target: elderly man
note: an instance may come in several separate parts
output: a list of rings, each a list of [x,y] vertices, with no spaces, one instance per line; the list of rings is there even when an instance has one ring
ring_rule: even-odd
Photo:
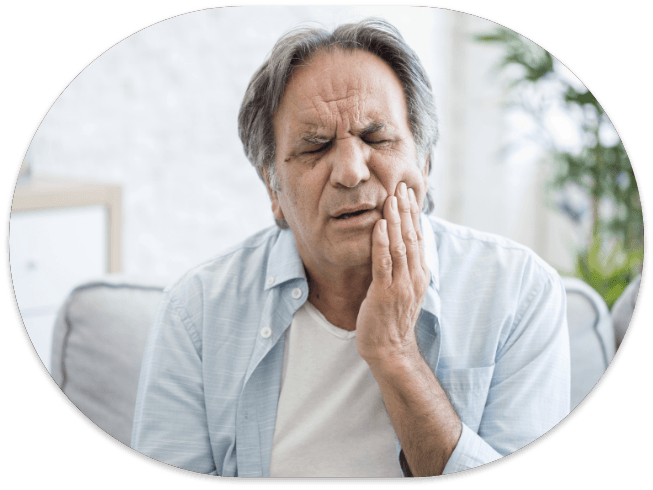
[[[454,472],[487,463],[526,445],[558,423],[569,411],[569,360],[564,291],[557,273],[525,247],[492,235],[476,232],[421,214],[430,208],[427,181],[437,130],[431,87],[419,60],[393,27],[379,20],[341,26],[332,33],[319,29],[299,29],[281,38],[248,86],[239,117],[240,136],[247,154],[267,186],[277,227],[263,231],[194,269],[167,290],[146,349],[137,402],[132,446],[138,451],[181,468],[226,476],[369,477],[422,476]]]

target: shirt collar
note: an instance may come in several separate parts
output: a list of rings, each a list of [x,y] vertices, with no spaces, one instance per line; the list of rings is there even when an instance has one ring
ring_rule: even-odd
[[[269,254],[266,272],[265,290],[269,289],[291,280],[296,279],[306,279],[303,263],[297,250],[293,234],[290,229],[280,230]]]

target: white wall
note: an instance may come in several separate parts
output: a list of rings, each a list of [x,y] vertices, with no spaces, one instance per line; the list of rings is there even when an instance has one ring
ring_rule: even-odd
[[[393,7],[359,8],[325,7],[246,7],[206,10],[180,16],[139,31],[107,51],[80,74],[56,101],[36,133],[28,154],[33,175],[120,184],[123,188],[123,269],[128,274],[172,277],[273,222],[266,192],[244,155],[237,134],[237,112],[249,79],[280,35],[300,22],[309,20],[330,26],[371,15],[387,18],[396,26],[419,55],[431,76],[441,119],[441,141],[436,150],[432,183],[436,191],[436,214],[450,220],[513,238],[530,246],[554,263],[559,252],[548,253],[534,219],[541,211],[541,179],[533,162],[507,162],[500,153],[506,138],[501,105],[503,88],[489,72],[500,52],[472,42],[471,33],[490,29],[493,24],[464,14],[430,8]]]

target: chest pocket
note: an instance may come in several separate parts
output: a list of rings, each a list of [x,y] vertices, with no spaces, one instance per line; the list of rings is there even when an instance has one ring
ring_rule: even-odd
[[[495,365],[487,367],[456,369],[446,369],[438,370],[437,377],[448,396],[459,418],[474,432],[478,432],[489,390]]]

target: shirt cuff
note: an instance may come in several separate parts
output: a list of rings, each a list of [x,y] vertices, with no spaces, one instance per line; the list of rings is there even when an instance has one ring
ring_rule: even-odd
[[[496,460],[503,456],[495,450],[478,435],[462,423],[462,431],[461,436],[443,471],[443,474],[449,474],[473,468]]]

